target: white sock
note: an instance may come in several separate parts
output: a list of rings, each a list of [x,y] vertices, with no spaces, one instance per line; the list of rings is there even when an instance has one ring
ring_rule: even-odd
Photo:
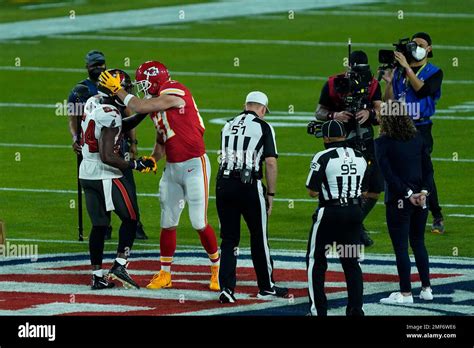
[[[121,265],[124,266],[127,262],[127,260],[126,259],[117,257],[115,260]]]
[[[162,265],[161,268],[161,270],[165,271],[169,273],[171,272],[171,266],[166,266]]]
[[[103,270],[101,269],[97,270],[95,270],[91,273],[94,273],[92,274],[98,277],[103,277]]]

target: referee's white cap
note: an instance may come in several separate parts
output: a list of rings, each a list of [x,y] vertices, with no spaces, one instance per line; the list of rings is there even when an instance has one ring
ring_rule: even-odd
[[[258,91],[252,91],[247,95],[246,100],[245,102],[248,103],[252,102],[254,103],[258,103],[264,105],[266,108],[266,113],[270,113],[270,111],[268,108],[268,98],[266,94],[262,92]]]

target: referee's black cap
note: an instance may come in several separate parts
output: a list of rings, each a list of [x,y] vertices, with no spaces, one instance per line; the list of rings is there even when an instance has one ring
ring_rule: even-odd
[[[346,133],[344,125],[342,122],[335,120],[332,120],[325,122],[322,126],[321,130],[323,137],[335,138],[340,137],[345,137]]]

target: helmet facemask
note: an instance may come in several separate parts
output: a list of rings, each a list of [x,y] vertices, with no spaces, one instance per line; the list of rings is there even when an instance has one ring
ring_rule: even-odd
[[[135,90],[137,96],[142,98],[145,99],[150,99],[152,96],[149,92],[150,87],[151,89],[152,84],[150,81],[146,80],[142,80],[140,81],[134,81],[133,83]]]

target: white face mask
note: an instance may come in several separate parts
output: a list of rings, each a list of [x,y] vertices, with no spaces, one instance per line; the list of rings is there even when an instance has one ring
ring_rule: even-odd
[[[415,60],[420,61],[424,59],[426,55],[426,49],[422,47],[418,46],[417,46],[416,50],[412,51],[412,56],[413,56]]]

